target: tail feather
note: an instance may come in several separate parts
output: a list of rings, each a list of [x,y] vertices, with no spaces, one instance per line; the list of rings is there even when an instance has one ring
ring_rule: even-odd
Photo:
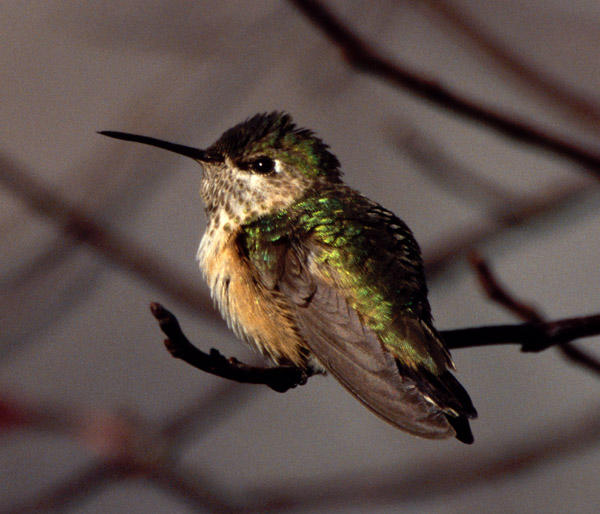
[[[439,378],[439,382],[443,385],[445,390],[449,392],[459,403],[459,408],[455,409],[458,413],[470,418],[477,418],[477,413],[470,397],[465,389],[455,377],[449,371],[445,371]]]
[[[456,439],[466,444],[471,444],[475,441],[472,433],[468,419],[464,416],[460,416],[456,417],[449,414],[445,414],[446,418],[455,431],[456,433]]]
[[[410,377],[415,383],[420,392],[430,399],[443,413],[445,417],[456,433],[456,438],[463,443],[470,444],[474,441],[468,419],[477,417],[477,412],[467,392],[455,377],[447,370],[438,375],[422,368],[416,370],[397,361],[398,368],[401,375]]]
[[[460,404],[461,409],[456,412],[460,415],[456,416],[450,413],[445,413],[446,418],[455,431],[458,440],[466,444],[473,444],[474,439],[468,419],[477,417],[477,412],[467,392],[457,379],[447,370],[441,375],[440,380],[450,392],[451,391]]]

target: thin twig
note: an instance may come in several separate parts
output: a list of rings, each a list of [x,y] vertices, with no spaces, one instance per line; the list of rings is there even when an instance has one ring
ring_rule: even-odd
[[[426,252],[425,259],[425,267],[427,275],[430,278],[444,269],[448,263],[456,259],[457,255],[464,255],[477,244],[499,234],[502,228],[516,227],[558,208],[562,207],[577,200],[588,188],[577,184],[571,184],[556,187],[541,196],[531,197],[524,201],[513,204],[506,210],[499,210],[493,213],[493,219],[486,223],[480,223],[470,228],[464,227],[448,236],[446,240],[430,251]]]
[[[565,358],[590,370],[597,374],[600,374],[600,361],[578,347],[571,343],[568,343],[558,346],[558,349]]]
[[[234,358],[227,359],[215,349],[211,349],[209,354],[203,352],[194,346],[183,333],[175,316],[158,303],[152,303],[150,307],[152,313],[159,323],[160,328],[168,338],[163,342],[172,356],[183,360],[194,367],[211,374],[239,382],[245,383],[262,384],[266,385],[278,392],[284,392],[289,389],[306,383],[309,373],[294,366],[281,366],[266,368],[252,366],[241,362]]]
[[[473,251],[469,255],[469,261],[471,265],[476,272],[480,283],[488,297],[492,300],[498,303],[521,319],[527,322],[537,324],[543,323],[543,316],[533,307],[518,300],[512,295],[507,290],[499,281],[489,266],[485,261],[478,253]]]
[[[497,325],[465,328],[461,329],[445,330],[440,332],[448,347],[453,349],[506,344],[517,344],[522,346],[522,351],[529,352],[537,352],[542,351],[552,346],[563,345],[568,342],[576,339],[600,335],[600,315],[562,319],[550,322],[531,322],[509,325]]]
[[[391,142],[414,160],[425,174],[453,194],[472,204],[485,213],[486,219],[447,234],[443,240],[430,250],[424,252],[426,273],[429,279],[445,268],[450,261],[455,261],[458,256],[466,254],[477,244],[503,233],[503,229],[520,226],[543,215],[554,212],[577,200],[591,188],[588,180],[580,180],[561,183],[543,188],[535,194],[526,195],[515,193],[504,187],[482,177],[474,170],[469,169],[453,155],[442,147],[437,141],[407,124],[395,122],[390,130],[397,132]]]
[[[279,392],[284,392],[290,388],[305,383],[309,375],[292,366],[283,366],[268,368],[250,366],[241,362],[234,358],[227,359],[215,349],[211,349],[209,354],[203,352],[194,346],[183,333],[175,316],[159,304],[155,303],[150,305],[152,313],[159,322],[160,327],[167,337],[165,344],[170,353],[174,356],[201,370],[214,375],[244,383],[264,384]],[[549,322],[527,322],[522,324],[478,327],[441,331],[442,337],[450,349],[505,344],[521,344],[523,351],[535,352],[544,350],[551,346],[564,344],[571,340],[600,334],[600,315],[565,319]]]
[[[361,511],[370,511],[376,505],[394,505],[396,511],[401,510],[401,505],[410,504],[413,509],[416,502],[431,502],[433,498],[444,496],[448,497],[485,485],[489,488],[496,481],[514,477],[519,473],[530,471],[542,465],[582,452],[587,448],[597,447],[600,436],[600,412],[598,406],[584,410],[583,416],[560,416],[560,423],[552,427],[536,428],[521,438],[519,442],[512,441],[499,448],[495,447],[485,455],[459,459],[453,458],[443,461],[438,458],[431,462],[407,468],[405,463],[385,467],[367,468],[305,480],[283,481],[262,485],[243,492],[248,512],[284,512],[325,511],[332,507],[337,511],[343,511],[345,506]]]
[[[530,90],[534,90],[546,98],[576,121],[583,122],[597,130],[600,119],[600,110],[599,106],[583,95],[568,87],[546,72],[541,67],[537,67],[527,62],[518,54],[500,40],[496,38],[473,18],[466,14],[467,10],[458,8],[450,2],[442,0],[426,0],[425,4],[433,11],[437,13],[456,28],[462,35],[468,37],[477,47],[493,59],[494,64],[499,65],[505,70],[510,72],[516,79],[524,82]],[[422,5],[418,1],[416,5]]]
[[[153,470],[148,470],[145,474],[146,478],[159,487],[168,492],[175,495],[184,500],[195,510],[199,512],[212,512],[222,514],[233,514],[241,511],[227,500],[227,495],[221,494],[217,494],[218,487],[213,484],[209,486],[203,483],[195,477],[191,477],[192,473],[190,470],[182,472],[171,466],[160,466]]]
[[[256,390],[252,388],[239,388],[234,381],[224,381],[219,387],[211,390],[211,394],[197,398],[169,415],[161,430],[165,438],[169,440],[172,446],[180,447],[192,438],[196,440],[202,437],[205,432],[218,429],[220,425],[243,405],[248,403],[252,399],[257,399]],[[205,415],[209,412],[210,416]]]
[[[389,140],[393,147],[397,149],[401,155],[410,157],[423,173],[440,187],[445,189],[459,198],[477,206],[488,213],[506,212],[514,206],[520,205],[526,201],[525,196],[514,192],[499,183],[483,176],[479,171],[470,168],[465,164],[452,152],[448,151],[434,135],[424,132],[416,123],[412,123],[404,119],[397,119],[388,124]]]
[[[87,497],[90,493],[103,487],[110,483],[124,478],[123,470],[119,466],[100,461],[96,461],[59,484],[23,503],[12,506],[5,512],[15,514],[24,514],[46,512],[56,512],[63,511],[66,506],[80,499]]]
[[[190,286],[189,280],[174,269],[168,268],[162,260],[124,235],[108,227],[87,210],[71,203],[35,178],[22,167],[17,165],[5,156],[0,155],[0,183],[12,192],[38,213],[56,223],[67,236],[90,246],[100,255],[112,263],[136,275],[172,298],[176,301],[194,308],[197,314],[213,321],[221,320],[213,308],[209,296],[199,288]]]
[[[336,45],[341,49],[348,63],[360,71],[377,76],[441,107],[489,127],[509,137],[544,149],[577,162],[597,177],[600,173],[600,153],[569,142],[525,121],[510,117],[491,108],[483,106],[466,97],[451,91],[433,80],[387,59],[364,41],[329,10],[319,2],[314,0],[290,0],[304,15]]]
[[[483,258],[475,252],[471,252],[469,259],[477,273],[481,284],[489,298],[503,306],[518,317],[526,321],[528,325],[537,330],[539,334],[537,338],[533,337],[530,342],[524,343],[522,347],[523,351],[540,351],[552,345],[558,345],[559,350],[568,359],[583,366],[600,375],[600,361],[571,343],[574,339],[596,335],[600,334],[600,315],[569,319],[556,322],[545,323],[542,314],[532,307],[518,300],[503,287]],[[533,346],[532,341],[538,341]]]

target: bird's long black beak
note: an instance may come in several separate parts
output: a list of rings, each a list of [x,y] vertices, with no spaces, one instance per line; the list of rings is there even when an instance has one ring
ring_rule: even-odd
[[[207,151],[169,142],[150,137],[115,131],[98,131],[99,134],[113,138],[146,144],[160,148],[182,155],[189,157],[196,160],[205,162],[210,160],[206,152]]]

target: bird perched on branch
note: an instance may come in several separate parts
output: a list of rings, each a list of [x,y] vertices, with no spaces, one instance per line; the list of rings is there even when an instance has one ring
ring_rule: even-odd
[[[197,256],[218,309],[234,332],[278,365],[294,365],[309,375],[326,369],[353,395],[382,419],[414,435],[433,439],[455,436],[464,443],[474,442],[468,419],[477,416],[469,395],[449,371],[455,369],[448,351],[433,325],[420,250],[409,228],[394,214],[343,183],[338,160],[312,131],[298,128],[287,113],[258,114],[228,130],[209,148],[202,150],[142,136],[118,132],[101,132],[112,137],[153,145],[193,158],[203,167],[201,194],[209,221]]]

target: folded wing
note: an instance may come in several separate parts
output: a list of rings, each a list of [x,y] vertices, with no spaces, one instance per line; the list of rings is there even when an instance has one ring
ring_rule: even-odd
[[[401,375],[395,358],[382,344],[375,333],[362,323],[359,315],[348,303],[338,290],[311,272],[310,256],[297,249],[289,249],[278,287],[293,305],[299,331],[317,360],[348,390],[367,407],[386,421],[412,434],[428,438],[446,438],[456,434],[443,411],[420,391],[415,380],[409,376]]]

